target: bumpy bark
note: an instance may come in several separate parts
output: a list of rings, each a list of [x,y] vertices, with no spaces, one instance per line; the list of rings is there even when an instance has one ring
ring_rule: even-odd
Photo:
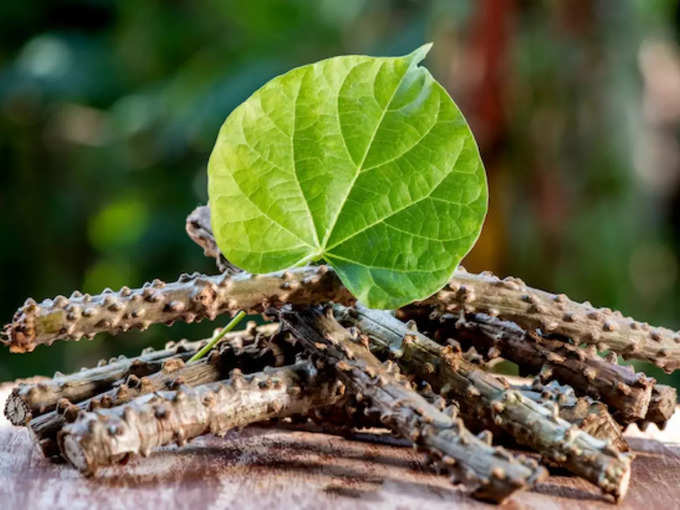
[[[645,430],[647,426],[652,423],[656,425],[661,429],[665,428],[668,421],[673,415],[676,409],[677,403],[677,392],[675,388],[666,385],[656,384],[653,389],[650,403],[647,414],[644,420],[639,421],[638,425]]]
[[[513,323],[483,314],[468,314],[459,318],[443,316],[435,337],[442,341],[449,339],[459,340],[464,345],[473,345],[479,351],[498,355],[517,364],[523,373],[539,374],[544,381],[555,380],[572,387],[581,394],[590,396],[607,404],[618,421],[625,425],[646,418],[655,380],[640,373],[634,373],[631,367],[624,367],[603,359],[593,349],[584,349],[560,340],[547,338],[532,330],[526,331]]]
[[[195,437],[209,433],[222,436],[231,429],[270,419],[305,413],[316,407],[340,402],[344,394],[344,386],[325,372],[320,372],[312,362],[304,361],[291,366],[266,369],[262,372],[243,376],[240,372],[232,374],[229,380],[173,391],[162,391],[142,396],[122,406],[82,413],[74,423],[65,425],[58,435],[59,446],[63,456],[85,475],[92,475],[100,467],[124,460],[130,455],[140,453],[147,456],[154,449],[174,442],[181,446]]]
[[[444,347],[408,327],[388,313],[357,306],[355,311],[344,309],[343,319],[368,335],[368,341],[383,345],[404,369],[416,374],[431,385],[435,392],[458,402],[464,417],[481,422],[484,426],[502,429],[518,443],[532,448],[551,461],[591,481],[617,500],[623,498],[627,490],[632,457],[622,453],[609,441],[598,440],[559,416],[559,408],[555,405],[551,408],[526,397],[520,392],[512,390],[505,381],[468,362],[450,346]]]
[[[3,343],[8,344],[12,352],[27,352],[42,344],[49,344],[60,339],[77,340],[84,336],[91,338],[100,332],[118,333],[132,328],[145,329],[153,323],[171,324],[177,321],[192,322],[226,313],[234,314],[239,310],[261,312],[270,306],[276,306],[284,303],[305,304],[331,300],[349,304],[355,300],[340,282],[336,275],[325,266],[299,268],[266,275],[245,274],[205,276],[198,274],[181,276],[178,281],[167,284],[158,280],[134,290],[124,287],[119,292],[108,291],[96,296],[82,295],[76,292],[69,298],[61,296],[38,303],[30,299],[17,311],[12,322],[3,329]]]
[[[413,306],[398,310],[397,315],[401,320],[414,320],[437,341],[444,344],[452,342],[478,356],[480,362],[486,362],[497,358],[504,357],[518,364],[521,372],[528,373],[540,373],[543,380],[553,379],[572,384],[579,395],[587,394],[606,401],[616,411],[616,418],[625,425],[634,421],[644,429],[652,422],[662,429],[675,411],[677,403],[677,392],[673,387],[653,383],[645,418],[635,418],[636,414],[641,415],[643,407],[636,403],[638,398],[647,399],[647,387],[655,381],[641,373],[634,373],[631,366],[617,366],[617,356],[609,354],[604,360],[591,347],[580,350],[559,337],[547,338],[537,332],[527,335],[528,342],[523,342],[517,325],[482,314],[467,314],[462,321],[460,314],[443,313]],[[568,359],[577,357],[579,361],[572,371],[560,363],[566,351]],[[541,357],[547,361],[543,366],[539,364]],[[599,375],[593,378],[594,371]],[[617,395],[624,395],[623,400]]]
[[[20,383],[12,392],[6,401],[5,415],[13,425],[26,425],[32,419],[40,415],[54,410],[58,402],[65,399],[72,403],[80,402],[108,390],[117,382],[131,375],[140,378],[159,371],[168,358],[176,357],[186,361],[209,340],[190,342],[183,340],[179,342],[169,342],[164,349],[158,351],[146,349],[137,357],[129,358],[122,356],[107,361],[103,360],[97,366],[66,375],[57,373],[53,378],[39,383]],[[235,346],[251,342],[259,335],[271,336],[279,325],[268,325],[256,327],[255,323],[250,322],[245,330],[229,333],[225,337],[222,342],[227,342]]]
[[[5,415],[13,425],[25,425],[33,418],[55,409],[59,400],[66,399],[72,402],[78,402],[110,389],[116,381],[130,376],[143,377],[161,369],[165,360],[170,357],[176,357],[187,360],[196,350],[201,342],[182,342],[167,346],[165,350],[148,351],[135,358],[118,357],[106,362],[102,362],[96,367],[67,375],[56,374],[52,379],[36,383],[22,383],[15,387],[5,403]]]
[[[515,458],[504,450],[492,447],[468,431],[460,420],[438,410],[410,387],[394,366],[386,368],[369,351],[366,346],[356,343],[352,336],[333,319],[332,315],[312,308],[297,312],[286,310],[281,312],[281,320],[310,351],[322,355],[337,369],[338,375],[353,391],[357,399],[368,401],[369,411],[380,415],[382,421],[395,432],[413,441],[414,445],[428,452],[439,466],[453,476],[456,482],[462,482],[474,489],[473,496],[497,502],[503,501],[517,490],[529,487],[545,476],[546,471],[531,460]]]
[[[183,358],[176,356],[166,358],[160,370],[155,373],[142,377],[131,375],[121,381],[112,389],[75,404],[63,398],[56,410],[39,416],[30,421],[29,426],[34,439],[46,457],[54,458],[60,455],[56,442],[57,434],[64,424],[75,421],[81,412],[114,407],[124,404],[142,395],[163,390],[174,389],[182,385],[190,387],[225,379],[231,370],[237,368],[246,373],[260,371],[269,366],[278,366],[293,363],[300,349],[283,343],[278,336],[273,336],[272,324],[245,331],[228,334],[209,356],[198,361],[185,364]]]
[[[554,294],[529,287],[520,278],[510,277],[501,279],[488,272],[477,274],[469,273],[461,267],[453,276],[446,287],[422,303],[429,306],[433,305],[442,311],[463,311],[467,313],[484,313],[512,321],[528,330],[540,329],[547,333],[559,333],[579,343],[594,345],[601,351],[608,350],[621,354],[625,359],[642,359],[652,362],[669,373],[680,367],[680,332],[661,327],[656,327],[625,317],[619,312],[604,308],[595,308],[589,302],[579,303],[571,300],[563,294]],[[209,211],[203,211],[201,225],[203,236],[191,238],[205,249],[206,254],[219,257],[209,220]],[[207,242],[212,247],[212,251],[206,250]]]
[[[560,417],[569,422],[576,425],[581,429],[594,437],[605,441],[609,440],[621,452],[629,451],[629,446],[623,437],[623,429],[610,414],[606,405],[589,397],[579,397],[570,386],[559,384],[556,380],[546,384],[535,378],[531,386],[512,386],[524,395],[535,400],[540,403],[544,404],[548,401],[556,404],[559,408]]]
[[[554,294],[529,287],[520,279],[512,277],[500,279],[490,273],[472,274],[459,269],[444,288],[423,303],[447,312],[483,313],[514,322],[526,330],[539,329],[546,333],[556,333],[572,339],[578,344],[595,345],[599,351],[609,350],[620,354],[626,359],[641,359],[655,364],[669,373],[680,367],[680,332],[639,322],[607,308],[595,308],[589,302],[579,303],[571,300],[563,294]]]

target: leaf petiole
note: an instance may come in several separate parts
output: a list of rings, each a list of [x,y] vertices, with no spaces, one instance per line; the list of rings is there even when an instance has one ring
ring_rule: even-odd
[[[232,330],[237,325],[238,325],[245,316],[245,312],[241,310],[237,313],[227,325],[215,334],[209,342],[188,360],[192,362],[200,359],[208,352],[223,338],[225,334]]]

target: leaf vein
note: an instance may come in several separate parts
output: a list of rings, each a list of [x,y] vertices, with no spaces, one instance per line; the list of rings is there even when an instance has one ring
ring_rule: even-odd
[[[355,175],[347,189],[340,206],[324,238],[324,251],[328,251],[326,245],[332,234],[338,219],[340,216],[350,194],[361,172],[361,168],[365,161],[375,137],[381,126],[388,109],[410,69],[407,69],[401,77],[385,107],[370,139],[368,143],[364,154],[360,162],[357,166]],[[373,77],[373,87],[375,87],[376,76]]]

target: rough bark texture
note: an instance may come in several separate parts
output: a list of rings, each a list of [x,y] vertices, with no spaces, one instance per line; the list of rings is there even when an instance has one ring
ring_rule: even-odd
[[[637,422],[642,429],[646,429],[647,426],[652,423],[663,429],[674,413],[677,405],[677,392],[675,388],[666,385],[656,384],[653,389],[650,403],[647,414],[644,420]]]
[[[479,312],[513,321],[527,330],[534,330],[538,328],[547,333],[558,333],[570,338],[579,344],[596,345],[599,351],[610,350],[620,354],[626,359],[642,359],[652,362],[669,373],[680,367],[680,332],[661,327],[656,327],[625,317],[619,312],[604,308],[595,308],[589,302],[577,303],[563,294],[554,294],[529,287],[520,278],[510,277],[501,279],[488,272],[477,274],[469,273],[461,267],[453,276],[447,286],[422,303],[435,306],[442,311],[463,311],[467,313]],[[192,237],[205,251],[219,257],[209,220],[209,210],[203,212],[201,226],[203,234],[202,238]]]
[[[460,311],[467,313],[483,313],[512,321],[527,330],[541,329],[544,333],[557,333],[573,339],[577,344],[595,345],[599,351],[609,350],[620,354],[626,359],[641,359],[655,364],[669,373],[680,367],[680,333],[666,328],[652,326],[624,316],[619,312],[604,308],[595,308],[589,302],[579,303],[571,300],[563,294],[553,294],[527,286],[522,280],[512,277],[501,279],[489,273],[473,274],[462,270],[457,271],[445,287],[423,303],[447,312]]]
[[[368,350],[366,346],[356,343],[348,331],[343,328],[333,319],[332,314],[325,314],[316,309],[311,308],[298,312],[285,310],[281,312],[281,319],[310,351],[321,354],[337,369],[338,375],[352,390],[358,400],[366,399],[370,404],[370,411],[380,415],[383,422],[397,433],[412,440],[415,446],[428,452],[439,466],[454,477],[454,481],[461,482],[474,489],[473,496],[497,502],[503,501],[515,491],[529,487],[546,476],[545,470],[532,461],[515,458],[503,449],[492,447],[468,431],[461,421],[437,409],[411,388],[409,384],[400,376],[396,367],[386,368]]]
[[[622,452],[629,451],[629,446],[623,436],[623,429],[610,414],[606,405],[589,397],[578,397],[572,388],[566,385],[560,385],[556,380],[546,384],[542,383],[539,379],[535,379],[531,386],[512,386],[525,396],[533,399],[540,403],[544,403],[548,401],[555,403],[559,408],[560,417],[577,426],[592,436],[605,441],[609,439],[617,449]]]
[[[465,345],[474,345],[479,352],[494,353],[517,364],[523,374],[539,374],[543,381],[555,380],[568,385],[581,394],[590,396],[607,404],[618,421],[625,425],[644,419],[647,414],[655,381],[641,373],[635,373],[630,366],[621,366],[603,359],[592,349],[584,349],[560,340],[546,338],[535,331],[526,331],[513,323],[483,314],[470,314],[457,318],[445,314],[441,319],[440,327],[435,336],[441,343],[451,339],[458,340]]]
[[[183,340],[178,342],[168,342],[163,350],[145,349],[139,356],[131,358],[120,356],[107,361],[103,360],[95,367],[85,369],[66,375],[57,373],[52,379],[38,383],[20,384],[13,390],[5,405],[5,415],[13,425],[26,425],[31,419],[55,409],[59,401],[65,399],[72,403],[79,402],[111,389],[114,384],[132,375],[140,378],[159,371],[167,359],[174,357],[187,361],[196,351],[205,345],[208,340],[190,342]],[[245,330],[229,333],[225,337],[222,342],[228,342],[236,346],[252,342],[257,336],[272,336],[279,325],[268,325],[257,327],[254,322],[249,322]]]
[[[166,358],[158,372],[142,377],[132,375],[120,380],[118,385],[112,389],[75,404],[63,398],[56,410],[36,417],[29,424],[32,435],[46,457],[57,458],[61,456],[56,442],[57,434],[65,424],[75,421],[82,412],[115,407],[128,402],[142,395],[158,391],[175,389],[182,385],[191,387],[226,379],[230,371],[237,368],[246,373],[261,371],[268,366],[280,366],[294,362],[299,350],[289,345],[284,345],[279,336],[272,336],[278,325],[268,325],[246,331],[236,332],[227,335],[208,357],[185,365],[183,357],[174,356]]]
[[[325,266],[299,268],[266,275],[254,275],[246,274],[205,276],[198,274],[181,276],[178,281],[168,284],[157,280],[139,289],[124,288],[117,292],[107,291],[96,296],[82,295],[76,292],[69,298],[61,296],[38,303],[30,299],[16,312],[12,322],[3,329],[3,342],[9,345],[11,352],[27,352],[42,344],[49,344],[60,339],[77,340],[84,336],[90,338],[103,331],[116,333],[133,328],[144,329],[154,323],[165,323],[170,325],[176,321],[192,322],[226,313],[234,314],[240,310],[260,313],[267,308],[285,303],[302,304],[330,301],[350,303],[355,300],[340,282],[336,275]]]
[[[512,390],[506,382],[468,362],[450,346],[444,347],[408,327],[388,313],[357,306],[355,315],[349,310],[343,314],[344,319],[366,333],[370,341],[382,344],[405,370],[416,374],[431,385],[435,392],[458,402],[464,417],[481,423],[491,428],[500,428],[518,443],[532,448],[551,461],[587,479],[618,500],[624,497],[628,487],[632,457],[618,451],[611,441],[603,441],[593,437],[559,416],[559,409],[555,404],[551,408],[526,397],[520,392]]]
[[[170,357],[176,357],[187,360],[199,346],[205,345],[201,342],[181,342],[167,346],[164,350],[143,352],[140,356],[132,358],[120,357],[100,362],[99,366],[67,375],[56,374],[52,379],[38,383],[27,384],[23,383],[18,385],[6,401],[5,415],[13,425],[25,425],[33,418],[55,409],[59,400],[66,399],[72,402],[78,402],[110,389],[116,381],[130,376],[143,377],[161,369],[165,360]]]
[[[306,412],[312,408],[338,402],[344,396],[344,387],[337,379],[317,370],[313,363],[306,361],[291,366],[272,368],[245,376],[239,372],[233,373],[229,380],[173,391],[158,392],[142,396],[121,406],[81,414],[74,423],[66,425],[58,435],[59,446],[63,456],[84,474],[91,475],[100,467],[121,461],[133,454],[148,455],[153,449],[172,443],[183,445],[189,440],[207,433],[222,435],[236,427],[242,427],[255,422]]]

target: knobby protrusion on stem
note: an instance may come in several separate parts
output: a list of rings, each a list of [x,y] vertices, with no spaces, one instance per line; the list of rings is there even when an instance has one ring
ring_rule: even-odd
[[[352,390],[355,397],[362,396],[361,401],[366,400],[369,411],[378,416],[384,424],[402,436],[411,440],[415,446],[427,452],[432,462],[451,475],[454,482],[462,482],[474,490],[473,495],[478,498],[501,502],[518,490],[529,487],[546,476],[546,471],[532,460],[515,457],[501,448],[494,448],[467,430],[461,420],[439,410],[411,388],[410,384],[393,368],[389,370],[363,345],[360,338],[340,326],[330,314],[309,308],[300,312],[284,309],[281,313],[281,320],[309,350],[323,356],[336,368],[338,375]]]
[[[607,404],[614,414],[616,419],[625,425],[645,418],[653,391],[654,379],[603,359],[597,353],[557,339],[546,338],[537,332],[523,330],[516,324],[483,314],[471,314],[456,316],[446,314],[440,317],[434,335],[440,342],[455,339],[465,345],[473,345],[483,352],[494,349],[500,356],[517,364],[523,374],[540,374],[544,381],[555,380],[572,387],[581,394],[591,396]]]
[[[484,371],[464,359],[461,352],[449,346],[441,346],[420,333],[407,328],[405,324],[386,312],[370,310],[357,304],[356,313],[346,313],[341,307],[337,307],[345,322],[358,327],[385,351],[396,353],[396,360],[404,369],[428,382],[436,392],[459,403],[464,419],[481,422],[482,426],[501,429],[518,443],[531,447],[549,460],[591,481],[617,500],[622,499],[627,490],[632,457],[617,450],[611,443],[595,438],[559,416],[559,406],[550,408],[512,389],[497,376]],[[425,370],[428,365],[435,370]]]
[[[147,455],[156,448],[172,443],[182,446],[195,437],[209,433],[222,436],[231,429],[270,419],[305,413],[316,407],[337,403],[344,397],[344,386],[333,377],[318,371],[312,362],[304,361],[291,366],[266,369],[262,372],[247,375],[233,373],[231,379],[193,387],[182,387],[175,391],[162,391],[141,396],[121,406],[82,413],[74,423],[65,425],[58,435],[58,443],[63,456],[85,475],[94,474],[99,467],[119,462],[134,454]]]
[[[42,344],[48,344],[61,339],[77,340],[84,336],[90,338],[100,332],[118,333],[134,328],[144,330],[154,323],[193,322],[206,318],[213,319],[221,314],[234,314],[242,309],[251,312],[261,312],[268,307],[286,303],[305,304],[330,300],[349,304],[355,300],[340,282],[336,275],[325,266],[301,268],[265,275],[236,274],[232,276],[225,274],[210,276],[184,274],[174,283],[149,283],[138,289],[124,288],[117,292],[110,291],[94,296],[74,294],[69,298],[61,297],[46,300],[39,304],[30,299],[16,313],[12,322],[5,326],[3,342],[9,345],[11,352],[27,352]]]
[[[157,391],[175,390],[181,386],[191,387],[226,379],[231,371],[237,368],[246,372],[257,372],[267,367],[293,363],[300,350],[282,341],[282,335],[277,335],[278,325],[265,325],[243,331],[227,334],[220,344],[213,350],[208,358],[185,364],[182,357],[170,356],[162,360],[162,368],[155,373],[140,378],[134,375],[121,379],[112,389],[76,403],[63,399],[62,407],[32,419],[29,424],[32,436],[46,457],[54,457],[60,455],[56,442],[57,432],[67,423],[73,422],[81,412],[114,407],[124,404],[140,396]]]

